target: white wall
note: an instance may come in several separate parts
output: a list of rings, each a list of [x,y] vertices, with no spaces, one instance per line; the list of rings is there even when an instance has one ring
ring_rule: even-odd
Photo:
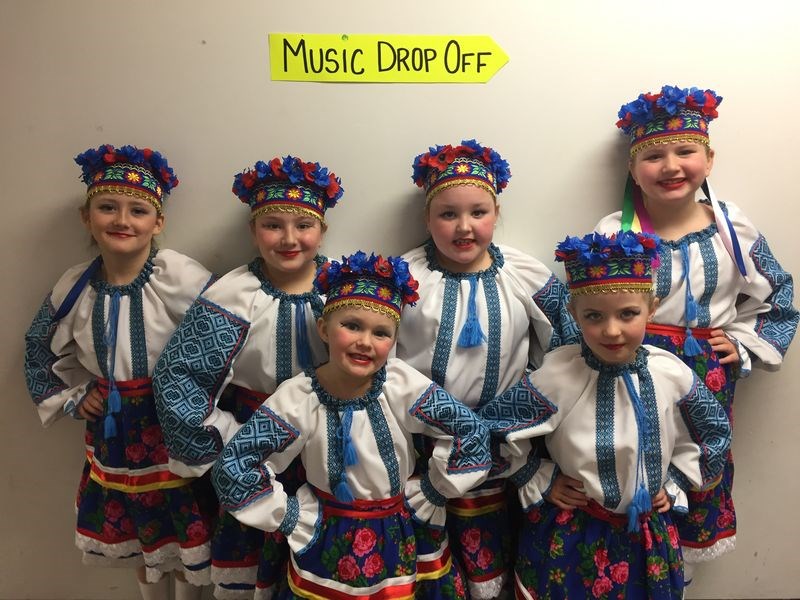
[[[165,153],[182,181],[167,206],[168,226],[162,244],[190,254],[219,272],[234,267],[253,255],[246,233],[248,211],[230,192],[233,174],[261,159],[288,153],[321,162],[341,176],[347,193],[331,213],[325,248],[333,256],[359,248],[397,254],[422,241],[422,198],[410,181],[410,160],[429,145],[473,137],[500,150],[515,174],[501,199],[503,216],[496,238],[550,262],[554,244],[566,234],[583,233],[619,205],[625,172],[625,144],[614,126],[618,107],[646,89],[656,90],[664,83],[710,87],[726,98],[710,133],[718,156],[712,178],[718,197],[738,203],[759,226],[786,269],[800,274],[797,234],[797,99],[800,94],[800,7],[790,0],[747,3],[747,11],[734,2],[664,3],[525,0],[438,2],[204,1],[0,0],[0,174],[2,205],[2,310],[0,314],[2,403],[0,469],[0,598],[132,598],[137,596],[131,573],[85,568],[72,542],[72,504],[82,460],[81,425],[64,421],[44,432],[27,397],[22,375],[23,334],[48,289],[66,268],[88,257],[90,250],[76,210],[84,194],[72,156],[99,143],[149,145]],[[798,496],[800,350],[794,348],[779,374],[756,373],[739,387],[734,447],[737,461],[736,500],[740,522],[737,552],[703,569],[692,594],[697,598],[770,598],[800,596],[795,543],[800,531],[795,512]],[[486,85],[350,85],[270,82],[268,73],[267,32],[489,34],[509,54],[510,62]]]

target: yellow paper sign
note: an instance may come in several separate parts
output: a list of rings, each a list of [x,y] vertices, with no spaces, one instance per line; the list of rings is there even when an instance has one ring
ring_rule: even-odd
[[[354,35],[270,33],[269,38],[271,79],[283,81],[417,83],[485,83],[508,61],[508,57],[490,36],[476,35],[454,36],[430,35]]]

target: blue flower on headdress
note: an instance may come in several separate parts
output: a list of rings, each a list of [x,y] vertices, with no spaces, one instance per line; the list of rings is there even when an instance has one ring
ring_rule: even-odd
[[[105,170],[110,164],[123,163],[139,166],[145,168],[151,172],[159,182],[164,193],[169,193],[179,182],[172,169],[163,155],[149,148],[140,149],[131,145],[125,145],[118,149],[108,143],[95,149],[89,149],[75,157],[75,161],[82,169],[81,179],[85,184],[90,184],[94,175],[99,172]]]
[[[343,262],[345,262],[349,265],[350,269],[353,273],[360,273],[365,270],[369,262],[369,257],[362,251],[357,251],[348,258],[342,257]]]
[[[362,251],[358,251],[347,257],[343,255],[341,263],[337,261],[328,261],[319,268],[316,275],[314,284],[316,289],[322,294],[326,294],[334,287],[346,280],[361,279],[368,279],[380,282],[394,288],[399,292],[402,305],[413,305],[419,297],[417,293],[418,283],[410,273],[407,262],[401,257],[384,257],[372,253],[368,256]]]
[[[686,104],[688,90],[683,89],[673,86],[666,85],[662,87],[661,96],[656,102],[657,106],[662,107],[667,114],[674,115]]]
[[[627,104],[623,105],[618,113],[619,119],[625,119],[628,114],[634,123],[641,124],[647,123],[653,116],[653,102],[649,100],[644,94],[640,94],[637,99]]]
[[[619,233],[617,237],[617,242],[623,254],[629,256],[632,254],[640,253],[643,251],[643,247],[637,235],[633,231],[627,230]]]

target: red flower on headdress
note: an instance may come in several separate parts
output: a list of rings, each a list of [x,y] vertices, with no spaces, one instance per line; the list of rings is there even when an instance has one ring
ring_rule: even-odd
[[[249,189],[252,188],[256,181],[256,174],[253,172],[246,172],[242,174],[242,182],[245,188]]]
[[[375,271],[379,276],[387,278],[391,277],[392,273],[392,268],[390,263],[382,256],[377,256],[374,267]]]
[[[339,193],[341,187],[338,181],[332,176],[328,185],[326,189],[326,195],[330,198],[336,197]]]
[[[280,177],[283,173],[282,168],[283,163],[280,157],[275,157],[270,161],[269,166],[272,172],[276,177]]]

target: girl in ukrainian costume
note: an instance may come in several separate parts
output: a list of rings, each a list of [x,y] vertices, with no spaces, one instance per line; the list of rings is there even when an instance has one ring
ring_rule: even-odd
[[[171,426],[166,440],[175,471],[193,477],[208,470],[224,444],[283,381],[324,361],[328,353],[316,334],[316,319],[322,314],[323,302],[312,286],[317,267],[324,260],[318,253],[326,228],[325,211],[335,205],[343,193],[338,177],[324,167],[290,156],[257,162],[253,169],[235,175],[232,192],[251,209],[250,228],[260,256],[225,275],[195,302],[169,344],[156,370],[155,385],[161,418]],[[282,535],[245,526],[223,510],[212,541],[212,574],[216,598],[271,598],[288,560],[288,548]],[[302,476],[296,465],[284,475],[292,477],[295,488]]]
[[[398,339],[397,356],[431,378],[474,411],[519,382],[530,362],[538,366],[544,353],[554,347],[577,340],[575,326],[566,309],[566,289],[547,267],[519,250],[493,244],[493,232],[500,211],[495,197],[504,190],[510,177],[509,164],[494,150],[467,139],[458,146],[436,146],[414,159],[413,182],[426,190],[426,221],[431,237],[425,244],[404,255],[413,276],[420,281],[421,303],[405,309]],[[486,485],[448,503],[449,540],[434,530],[418,530],[418,546],[426,575],[430,598],[445,597],[450,544],[467,575],[472,598],[497,599],[511,569],[512,542],[504,479],[508,466],[502,457],[494,455],[494,467]]]
[[[709,148],[708,123],[717,116],[717,107],[722,99],[711,90],[686,89],[665,85],[658,94],[645,94],[620,109],[617,126],[631,136],[630,169],[623,211],[606,216],[597,226],[598,231],[629,229],[654,232],[663,238],[656,278],[656,295],[661,300],[644,341],[674,353],[690,366],[716,397],[732,422],[735,379],[748,376],[753,365],[772,370],[779,368],[798,325],[798,313],[793,304],[793,277],[779,265],[763,236],[736,205],[717,201],[706,180],[713,164],[714,152]],[[736,521],[732,495],[734,467],[731,453],[728,457],[721,484],[709,492],[690,493],[690,511],[677,519],[687,565],[712,559],[735,548]],[[703,200],[696,201],[697,189],[702,189]],[[687,567],[687,582],[692,578]]]
[[[86,462],[78,491],[76,544],[84,553],[84,563],[135,568],[144,599],[168,598],[169,578],[162,574],[176,570],[176,596],[183,599],[200,597],[201,585],[209,582],[210,526],[198,506],[198,499],[190,481],[169,471],[167,454],[151,388],[151,372],[161,351],[191,303],[211,280],[211,274],[194,260],[170,250],[159,250],[152,239],[163,227],[162,199],[179,182],[163,156],[153,150],[105,145],[75,157],[88,188],[86,204],[81,209],[81,217],[99,250],[99,257],[66,271],[43,303],[26,336],[25,370],[28,388],[45,427],[65,415],[86,419]]]
[[[287,536],[291,549],[287,588],[279,593],[278,598],[375,599],[413,599],[417,580],[415,539],[411,518],[444,527],[446,498],[457,497],[481,481],[489,470],[488,432],[474,414],[430,380],[398,359],[387,360],[395,342],[402,305],[415,302],[417,282],[410,276],[405,260],[358,253],[322,266],[316,279],[319,292],[327,296],[322,318],[316,323],[321,338],[328,344],[330,360],[283,383],[226,446],[211,475],[222,505],[241,521],[269,532],[279,530]],[[413,433],[432,438],[435,446],[425,477],[410,480],[415,464]],[[299,456],[306,470],[307,482],[292,496],[275,476]]]
[[[555,259],[565,262],[571,296],[570,309],[582,331],[583,343],[561,347],[547,354],[541,367],[526,377],[525,384],[487,405],[481,415],[494,434],[504,436],[513,462],[526,463],[528,438],[543,435],[551,459],[528,462],[517,472],[522,506],[527,513],[520,537],[515,574],[517,598],[581,598],[680,599],[684,590],[681,551],[671,513],[685,511],[688,488],[707,489],[718,483],[730,442],[730,426],[723,409],[688,367],[669,352],[642,344],[646,324],[656,305],[652,295],[651,261],[656,254],[657,238],[628,231],[609,238],[599,234],[567,239],[558,246]],[[582,498],[576,499],[557,482],[559,473],[577,482]]]

